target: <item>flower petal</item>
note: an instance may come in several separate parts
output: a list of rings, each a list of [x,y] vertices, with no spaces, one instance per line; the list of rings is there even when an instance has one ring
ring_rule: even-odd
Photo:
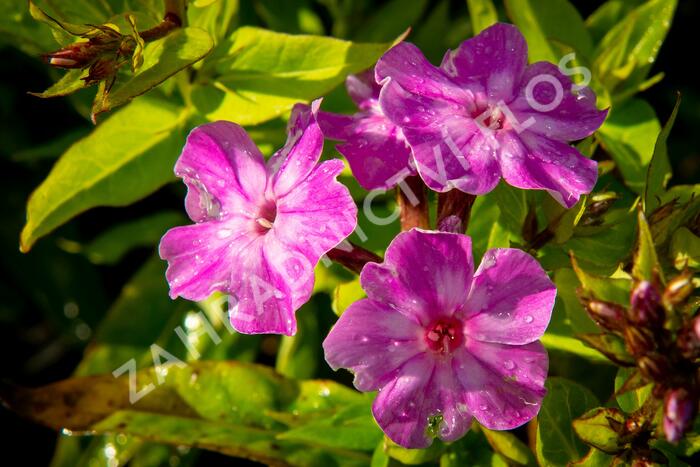
[[[386,52],[378,61],[375,67],[376,81],[384,86],[389,78],[410,93],[457,103],[465,102],[465,91],[458,86],[439,68],[431,64],[425,57],[417,46],[406,42],[401,42]]]
[[[355,75],[349,75],[346,79],[345,83],[348,94],[358,107],[359,108],[364,110],[368,105],[372,105],[372,101],[378,99],[381,86],[376,82],[374,69],[370,69]]]
[[[362,187],[368,190],[391,188],[407,176],[415,174],[415,169],[410,166],[411,150],[400,129],[382,115],[375,115],[357,119],[353,136],[345,143],[337,146],[337,150],[347,158],[354,175]]]
[[[454,188],[470,194],[482,194],[490,192],[497,184],[500,178],[500,169],[495,157],[494,140],[489,129],[481,130],[477,123],[467,117],[453,116],[442,121],[437,125],[419,129],[404,129],[404,133],[412,148],[418,172],[426,184],[435,191],[444,192]]]
[[[385,303],[422,325],[426,326],[439,317],[450,316],[463,307],[467,297],[472,279],[473,267],[471,248],[471,239],[465,235],[414,229],[399,234],[391,243],[387,249],[384,264],[368,263],[361,272],[361,283],[369,298]]]
[[[272,177],[274,196],[281,197],[285,195],[294,187],[309,175],[319,160],[323,147],[323,135],[317,122],[316,117],[321,100],[316,100],[310,106],[298,104],[293,108],[288,125],[288,138],[283,148],[275,153],[268,162],[268,167]]]
[[[548,357],[544,348],[538,341],[522,346],[501,345],[468,340],[467,347],[455,355],[454,365],[459,365],[457,373],[460,382],[466,392],[466,402],[469,410],[480,423],[489,429],[508,430],[522,425],[536,416],[546,391],[544,387],[548,366]]]
[[[466,115],[466,109],[457,104],[445,100],[411,92],[402,87],[399,83],[389,79],[382,88],[379,100],[382,111],[387,118],[403,129],[432,127],[438,125],[440,121],[455,115]]]
[[[514,91],[519,82],[527,64],[527,43],[517,27],[503,23],[497,23],[483,31],[473,38],[465,41],[456,49],[447,53],[444,58],[440,68],[446,72],[452,79],[463,85],[468,85],[475,82],[485,89],[488,97],[494,103],[502,100],[509,102],[514,96]]]
[[[322,163],[315,167],[307,178],[278,200],[277,205],[277,216],[272,230],[276,239],[288,249],[292,249],[304,255],[314,267],[321,256],[337,245],[353,231],[357,224],[357,208],[347,188],[335,179],[342,170],[343,164],[341,160],[333,159]]]
[[[284,261],[278,255],[286,250],[271,248],[267,245],[275,240],[268,240],[268,236],[260,236],[248,244],[231,262],[232,272],[229,290],[231,295],[229,310],[231,324],[238,332],[249,334],[270,333],[292,335],[296,332],[296,321],[294,316],[293,295],[286,278],[276,267]]]
[[[266,183],[266,171],[262,155],[243,128],[231,122],[220,121],[198,126],[189,134],[183,151],[175,166],[175,174],[187,184],[188,192],[185,203],[188,214],[192,220],[196,222],[216,218],[223,212],[246,212],[250,203],[256,202],[264,194]]]
[[[475,274],[471,292],[465,307],[466,313],[465,334],[471,338],[481,341],[508,344],[527,344],[540,338],[549,323],[556,295],[556,288],[535,258],[521,250],[512,248],[487,250]]]
[[[352,115],[346,115],[333,113],[331,112],[319,111],[317,115],[317,121],[325,138],[342,141],[345,141],[352,137],[355,133],[356,117]]]
[[[411,165],[411,150],[400,129],[384,116],[377,102],[366,110],[351,116],[322,112],[318,113],[318,121],[325,137],[345,142],[336,148],[348,161],[355,177],[363,188],[369,190],[393,187],[406,176],[415,175],[415,170]]]
[[[422,335],[422,329],[416,323],[382,303],[367,299],[363,299],[352,304],[339,319],[323,342],[326,361],[335,370],[342,367],[349,369],[355,374],[354,385],[359,391],[371,391],[376,390],[388,382],[394,375],[395,370],[408,360],[423,351],[418,340]]]
[[[168,262],[166,277],[170,285],[170,297],[175,298],[180,296],[190,300],[197,301],[205,299],[215,291],[228,291],[232,269],[231,258],[249,242],[248,232],[250,220],[241,218],[233,218],[223,222],[207,222],[170,229],[161,240],[159,248],[160,257]]]
[[[532,117],[533,124],[527,127],[528,131],[537,133],[551,139],[562,141],[572,141],[582,139],[594,133],[603,123],[609,111],[596,109],[596,94],[587,86],[575,92],[571,79],[562,73],[556,65],[546,62],[538,62],[528,66],[521,80],[519,96],[508,107],[522,124]],[[555,106],[557,98],[562,100]]]
[[[453,372],[448,360],[437,360],[431,355],[421,354],[403,364],[397,371],[394,379],[381,389],[375,400],[372,408],[375,419],[385,433],[396,443],[407,448],[427,448],[432,442],[432,435],[436,435],[445,441],[453,441],[464,435],[471,425],[472,417],[468,412],[464,393],[454,378]],[[438,424],[434,433],[429,433],[429,422],[431,418]]]
[[[597,179],[597,163],[581,154],[574,148],[565,143],[549,139],[534,133],[525,132],[517,136],[509,132],[499,136],[502,146],[500,153],[500,164],[504,179],[511,185],[519,188],[530,189],[543,189],[548,191],[559,203],[568,208],[576,204],[582,194],[590,193],[594,187]]]

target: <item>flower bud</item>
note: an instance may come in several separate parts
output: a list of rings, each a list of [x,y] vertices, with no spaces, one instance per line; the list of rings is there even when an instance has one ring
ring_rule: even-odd
[[[76,69],[83,68],[90,65],[95,59],[99,52],[88,40],[71,44],[55,52],[43,55],[44,60],[49,64],[55,67],[69,69]]]
[[[631,295],[631,305],[629,309],[629,319],[634,323],[654,328],[663,325],[665,318],[664,310],[661,305],[661,298],[655,287],[649,281],[640,281],[634,288]]]
[[[647,380],[663,382],[671,375],[671,365],[666,357],[656,352],[640,357],[638,363],[637,363],[641,373]]]
[[[586,305],[586,309],[590,317],[601,327],[609,331],[621,331],[624,327],[625,323],[625,319],[624,315],[625,309],[617,304],[596,300],[590,300]]]
[[[664,414],[663,425],[666,438],[670,443],[677,443],[681,439],[692,423],[697,411],[698,400],[696,395],[692,394],[685,388],[677,388],[669,391],[666,396],[664,408]]]
[[[635,357],[639,357],[654,350],[656,346],[652,334],[646,329],[633,326],[629,326],[624,329],[624,337],[628,351]]]
[[[684,302],[690,295],[693,291],[695,287],[692,281],[692,274],[688,269],[668,283],[663,295],[664,304],[665,303],[671,306],[677,305]]]
[[[683,356],[691,360],[700,357],[700,315],[694,318],[689,322],[687,322],[683,328],[679,331],[677,339],[677,344]]]

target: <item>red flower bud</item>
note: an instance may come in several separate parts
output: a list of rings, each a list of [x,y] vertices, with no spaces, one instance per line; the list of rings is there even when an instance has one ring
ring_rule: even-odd
[[[640,357],[638,362],[638,366],[643,376],[648,380],[662,382],[666,380],[671,374],[671,365],[666,357],[656,352]]]
[[[628,315],[630,320],[634,323],[646,326],[653,328],[658,326],[662,326],[665,319],[665,314],[661,304],[661,298],[655,287],[649,281],[641,281],[634,288],[631,295],[631,304]]]
[[[92,44],[90,40],[71,44],[55,52],[43,55],[43,57],[47,63],[55,67],[70,69],[83,68],[90,65],[96,58],[99,52]]]
[[[590,317],[601,327],[609,331],[620,331],[624,328],[625,322],[624,314],[625,310],[623,307],[616,304],[597,300],[590,300],[586,305],[586,309]]]
[[[685,325],[678,333],[677,343],[682,355],[688,359],[694,359],[700,357],[700,315],[685,324]]]
[[[693,291],[695,287],[692,281],[692,274],[688,269],[681,274],[677,276],[668,283],[663,295],[664,304],[665,303],[671,306],[677,305],[684,302],[690,295]]]
[[[671,389],[667,394],[665,400],[663,426],[666,438],[670,443],[678,443],[691,425],[697,413],[698,405],[697,395],[692,393],[684,388]]]
[[[646,329],[633,326],[629,326],[624,329],[624,336],[626,344],[628,350],[633,356],[638,357],[642,356],[654,350],[656,346],[652,334]]]

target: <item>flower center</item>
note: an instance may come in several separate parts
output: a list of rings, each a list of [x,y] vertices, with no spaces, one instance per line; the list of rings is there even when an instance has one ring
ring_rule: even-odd
[[[466,109],[468,113],[475,121],[479,126],[493,130],[499,130],[504,128],[506,124],[506,117],[501,107],[497,105],[494,106],[489,104],[486,96],[482,93],[477,93],[474,97],[472,101],[468,102]]]
[[[430,349],[437,353],[445,354],[449,354],[461,345],[464,339],[462,328],[462,323],[458,320],[454,318],[441,318],[428,327],[425,334],[425,341]]]
[[[263,234],[270,230],[273,226],[276,218],[277,213],[277,209],[275,203],[271,201],[267,201],[260,209],[255,220],[257,224],[258,231]]]

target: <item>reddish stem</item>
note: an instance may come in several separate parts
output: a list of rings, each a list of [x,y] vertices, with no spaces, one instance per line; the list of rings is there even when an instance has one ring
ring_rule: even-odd
[[[397,188],[397,200],[400,210],[400,218],[401,230],[405,231],[415,227],[429,229],[429,208],[427,196],[424,183],[419,176],[411,176],[402,181]]]
[[[346,242],[353,248],[349,251],[339,248],[335,248],[328,252],[327,255],[331,260],[345,267],[350,270],[359,274],[366,263],[371,262],[382,263],[382,258],[374,253],[350,242]]]
[[[461,232],[466,232],[469,222],[471,210],[477,195],[468,194],[456,189],[453,189],[445,193],[438,194],[438,206],[437,225],[440,225],[441,221],[448,217],[453,215],[458,217],[462,220]]]

